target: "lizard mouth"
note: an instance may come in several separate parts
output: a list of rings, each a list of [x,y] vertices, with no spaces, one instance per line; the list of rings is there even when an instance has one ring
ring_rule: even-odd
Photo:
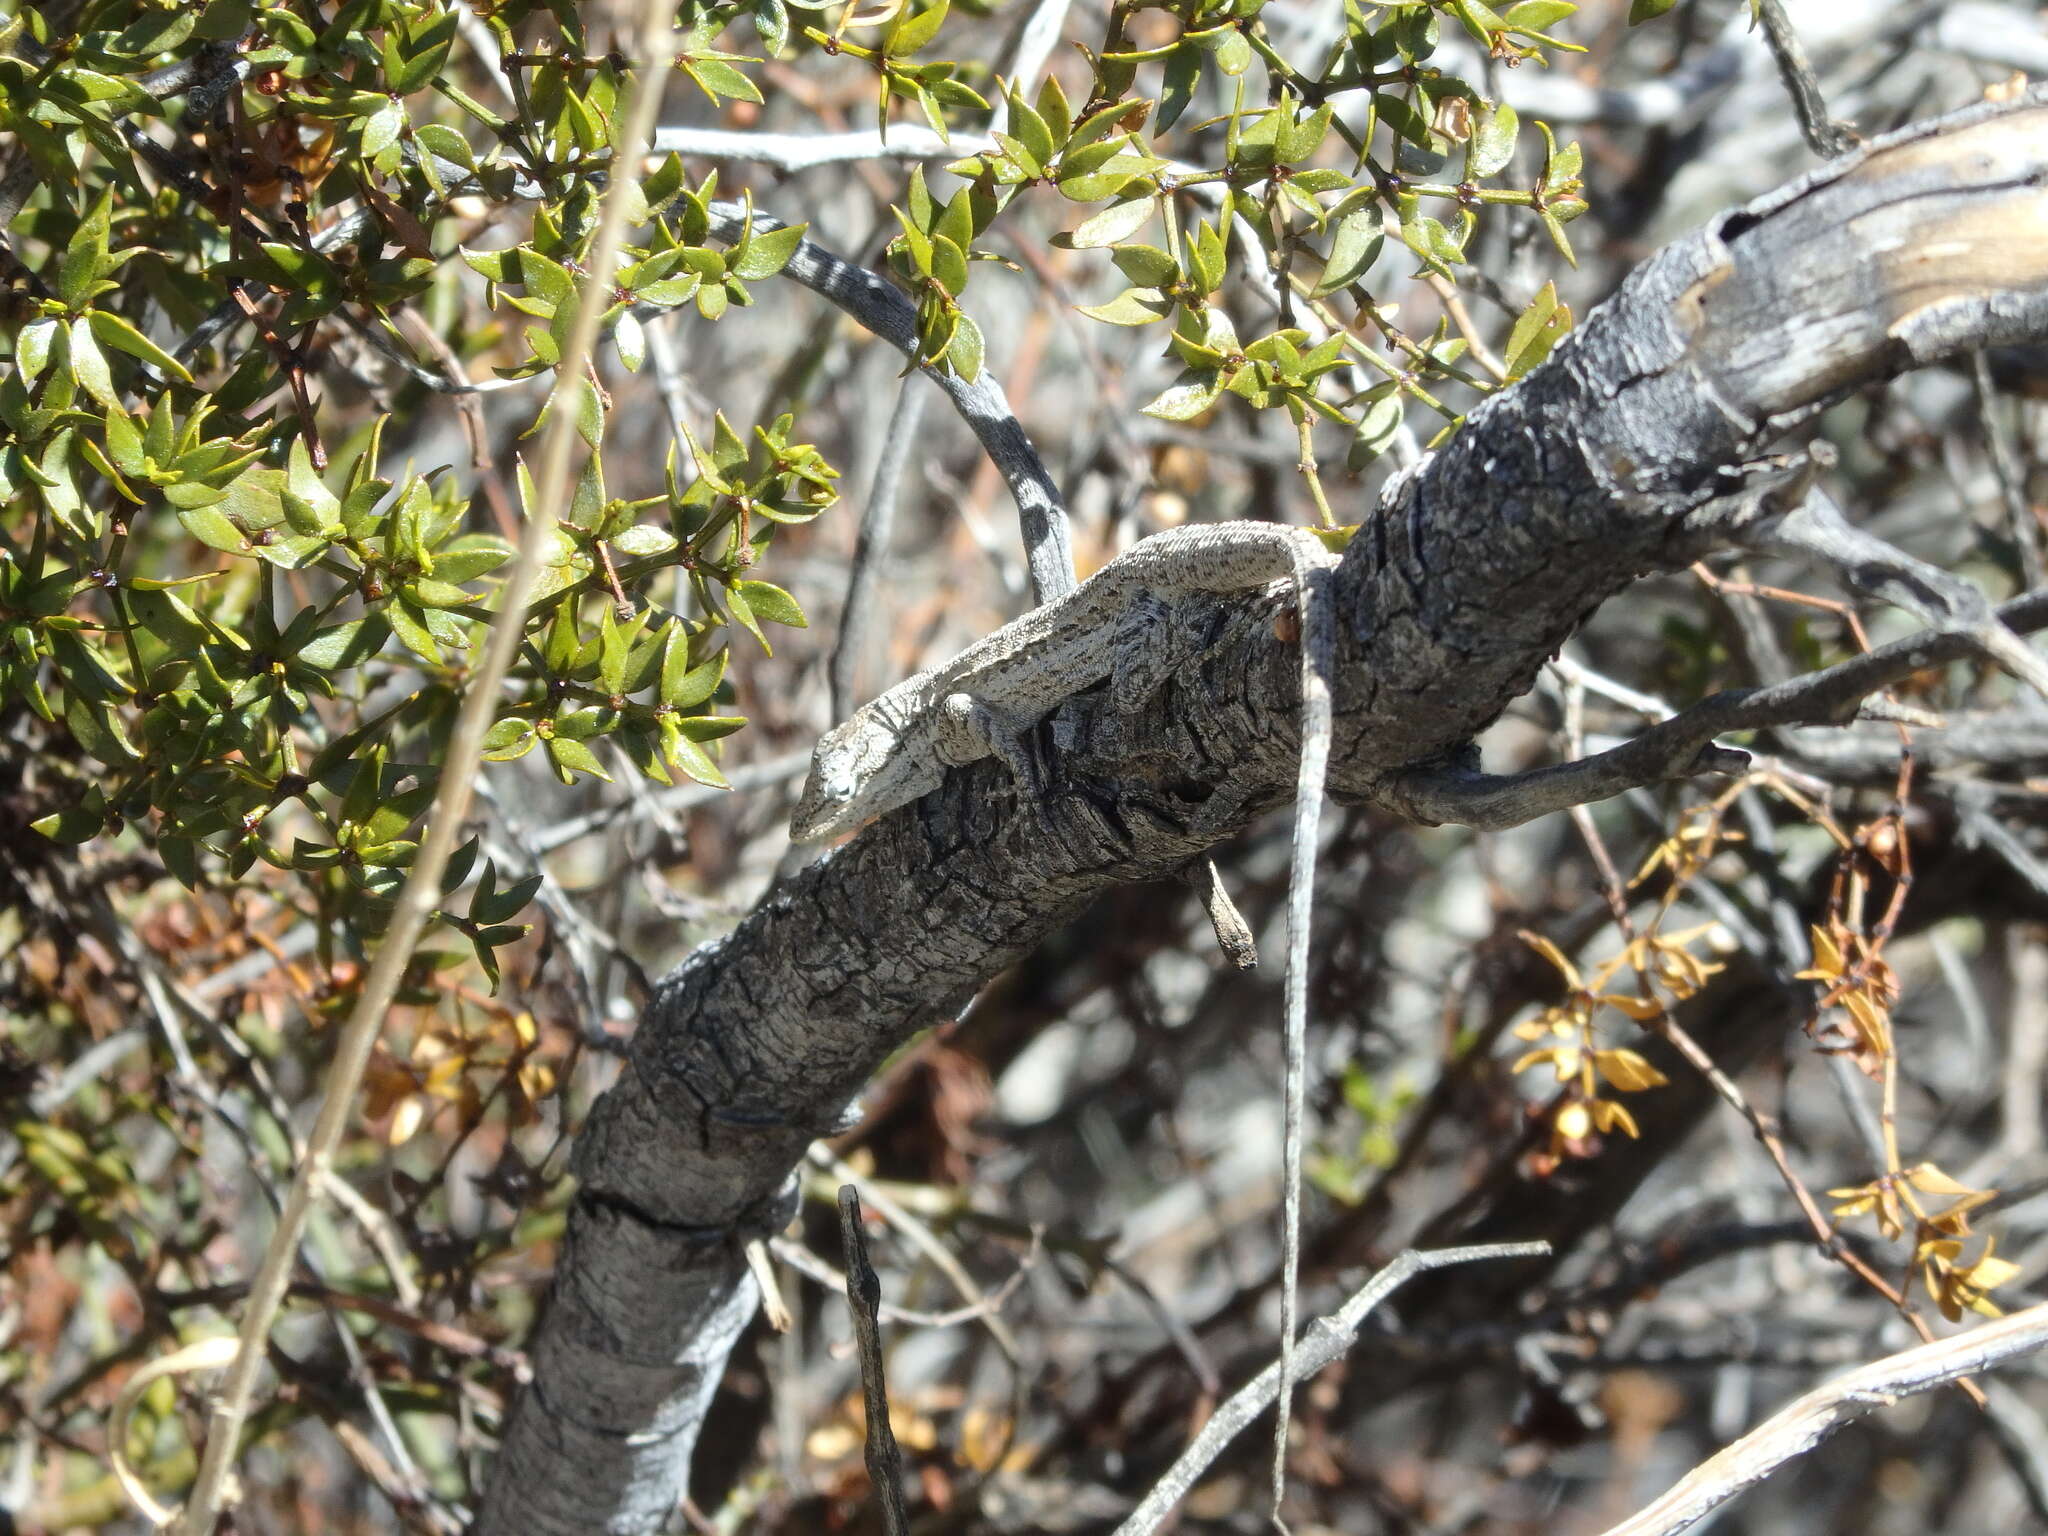
[[[814,841],[827,836],[838,830],[845,810],[844,797],[825,797],[817,804],[799,806],[791,818],[791,836],[793,841],[802,842]]]

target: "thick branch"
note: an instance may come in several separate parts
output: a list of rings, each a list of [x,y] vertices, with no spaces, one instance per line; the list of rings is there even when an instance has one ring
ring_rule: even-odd
[[[1251,601],[1189,600],[1170,616],[1190,655],[1143,713],[1118,717],[1097,693],[1070,700],[1039,731],[1055,765],[1048,804],[1022,803],[993,759],[969,767],[769,893],[730,936],[699,951],[663,984],[634,1042],[626,1074],[596,1107],[576,1153],[580,1186],[548,1315],[533,1346],[536,1379],[509,1424],[478,1534],[654,1531],[679,1495],[705,1404],[754,1301],[740,1248],[780,1216],[775,1195],[811,1137],[832,1123],[890,1050],[937,1021],[1112,885],[1168,874],[1292,793],[1299,686],[1296,650],[1276,592]],[[1961,349],[2048,337],[2048,109],[2036,97],[1911,130],[1715,222],[1649,261],[1537,371],[1475,412],[1456,439],[1401,479],[1369,515],[1331,584],[1343,621],[1333,782],[1369,799],[1415,770],[1453,760],[1594,607],[1644,573],[1678,569],[1767,514],[1772,476],[1749,469],[1772,441],[1847,390]]]

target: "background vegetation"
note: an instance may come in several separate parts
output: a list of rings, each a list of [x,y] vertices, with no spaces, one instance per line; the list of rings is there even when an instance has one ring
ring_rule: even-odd
[[[233,1517],[246,1531],[457,1530],[481,1483],[563,1228],[566,1151],[658,974],[728,926],[789,858],[782,828],[812,741],[859,700],[995,627],[1030,599],[1003,472],[900,354],[809,291],[802,239],[891,275],[914,309],[913,363],[957,385],[999,382],[1067,497],[1083,571],[1155,528],[1241,515],[1343,526],[1479,400],[1522,374],[1659,241],[1812,165],[1778,62],[1747,4],[1251,0],[681,4],[671,59],[632,58],[626,8],[555,0],[63,0],[0,10],[0,202],[10,358],[0,385],[0,1499],[21,1530],[140,1529],[112,1453],[168,1497],[190,1480],[199,1420],[191,1382],[163,1377],[117,1405],[140,1363],[229,1327],[318,1100],[318,1074],[419,844],[453,716],[533,484],[525,465],[587,268],[627,74],[670,72],[595,370],[561,398],[589,451],[552,542],[487,750],[480,809],[375,1055],[333,1195],[309,1228]],[[1959,665],[1896,697],[1906,728],[1779,735],[1743,780],[1626,798],[1504,835],[1426,830],[1357,811],[1325,843],[1317,920],[1314,1282],[1331,1283],[1418,1241],[1549,1234],[1568,1254],[1546,1281],[1440,1317],[1427,1297],[1303,1394],[1298,1519],[1387,1531],[1600,1530],[1815,1376],[2024,1295],[2040,1264],[2048,978],[2042,705],[1996,673]],[[1224,968],[1186,890],[1127,890],[894,1062],[776,1254],[792,1327],[756,1326],[721,1387],[686,1517],[700,1529],[856,1528],[867,1503],[858,1372],[845,1353],[832,1187],[863,1183],[888,1296],[914,1317],[892,1332],[894,1411],[923,1512],[978,1530],[1107,1529],[1209,1405],[1271,1352],[1279,976]],[[1804,571],[1719,564],[1605,608],[1483,745],[1503,770],[1581,751],[1716,689],[1838,659],[1911,626]],[[1845,401],[1829,417],[1838,493],[1861,522],[2001,597],[2042,584],[2042,357],[2012,349]],[[1953,1392],[1852,1431],[1728,1518],[1729,1529],[1996,1530],[2048,1515],[2048,1388],[2019,1375],[1981,1407]],[[1834,117],[1869,133],[1973,99],[2048,55],[2030,7],[1791,6]],[[1804,1034],[1734,1013],[1720,1058],[1758,1114],[1720,1106],[1635,1027],[1745,969],[1806,971],[1819,984]],[[1218,855],[1261,937],[1279,921],[1284,825]],[[1261,1520],[1256,1451],[1196,1491],[1188,1527],[1250,1530]],[[848,584],[863,515],[882,576]]]

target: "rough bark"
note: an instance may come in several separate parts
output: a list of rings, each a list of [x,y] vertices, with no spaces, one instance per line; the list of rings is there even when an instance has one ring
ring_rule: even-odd
[[[1166,875],[1292,793],[1297,664],[1281,595],[1249,601],[1185,603],[1176,614],[1197,655],[1133,724],[1093,695],[1075,698],[1042,728],[1060,763],[1049,806],[1023,804],[993,760],[951,773],[942,790],[877,822],[841,850],[773,888],[730,936],[697,952],[662,985],[637,1034],[624,1077],[594,1110],[574,1163],[581,1182],[548,1312],[533,1346],[535,1379],[515,1409],[475,1529],[481,1535],[657,1531],[683,1492],[690,1454],[723,1362],[756,1303],[741,1245],[782,1225],[789,1172],[893,1048],[941,1019],[1111,885]],[[1341,795],[1400,807],[1402,773],[1454,761],[1590,611],[1643,574],[1679,569],[1766,509],[1784,468],[1755,462],[1771,445],[1848,390],[1962,350],[2048,337],[2048,105],[2038,96],[1913,128],[1715,221],[1646,262],[1535,374],[1477,410],[1453,442],[1390,487],[1354,541],[1332,585],[1343,617],[1332,788]]]

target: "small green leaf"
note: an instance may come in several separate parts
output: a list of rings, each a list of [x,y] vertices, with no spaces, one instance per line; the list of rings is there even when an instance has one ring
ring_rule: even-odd
[[[41,375],[49,360],[59,328],[57,319],[46,317],[34,320],[22,326],[15,340],[15,362],[22,384],[31,384]]]
[[[1543,32],[1574,14],[1579,8],[1575,0],[1522,0],[1508,9],[1503,19],[1507,27],[1533,32]]]
[[[410,606],[402,598],[388,603],[383,612],[392,630],[406,647],[428,663],[439,666],[443,659],[438,645],[426,622],[424,613]]]
[[[885,57],[893,59],[916,53],[934,38],[947,13],[949,0],[938,0],[928,9],[919,14],[906,0],[880,49]]]
[[[1134,287],[1126,289],[1114,299],[1102,305],[1080,307],[1080,313],[1107,324],[1122,326],[1141,326],[1163,318],[1172,312],[1175,303],[1163,296],[1159,289],[1150,287]]]
[[[632,558],[644,558],[667,554],[679,546],[675,535],[667,529],[652,524],[630,527],[608,540],[613,548]]]
[[[564,784],[573,782],[573,774],[580,771],[610,783],[611,778],[591,749],[581,741],[572,738],[554,737],[546,741],[547,752],[556,770],[557,776]]]
[[[217,506],[208,506],[179,509],[176,514],[179,521],[191,535],[210,547],[231,553],[247,553],[249,546],[244,534]]]
[[[1120,244],[1150,222],[1157,210],[1157,201],[1148,195],[1112,206],[1091,216],[1068,235],[1053,242],[1077,249],[1102,248]]]
[[[86,303],[107,261],[112,193],[110,188],[97,199],[67,245],[60,264],[57,282],[58,294],[67,308],[76,311]]]
[[[299,660],[305,665],[321,671],[338,671],[359,665],[377,654],[391,634],[391,626],[380,612],[365,617],[322,629],[299,651]]]
[[[692,668],[689,659],[689,639],[679,623],[670,627],[663,660],[659,696],[662,703],[676,710],[688,710],[710,699],[722,682],[729,654],[722,646],[711,658]]]
[[[1130,282],[1140,288],[1164,288],[1179,280],[1181,274],[1179,265],[1166,251],[1146,245],[1122,245],[1113,250],[1112,261]]]
[[[415,138],[424,149],[441,158],[473,172],[478,168],[474,153],[465,136],[446,124],[430,123],[415,129]]]
[[[1519,379],[1544,360],[1557,342],[1572,329],[1573,319],[1570,307],[1559,303],[1554,283],[1547,283],[1515,323],[1505,348],[1504,359],[1510,379]]]
[[[1210,408],[1221,394],[1224,384],[1220,369],[1188,369],[1166,390],[1141,409],[1143,413],[1163,420],[1184,421],[1197,417]]]
[[[509,761],[518,759],[530,751],[539,739],[530,722],[513,717],[499,720],[487,731],[482,744],[482,757],[488,761]]]
[[[967,383],[975,382],[981,374],[985,351],[984,338],[978,325],[970,316],[960,314],[946,350],[946,359],[951,372]],[[751,587],[757,583],[745,583]]]
[[[760,280],[779,274],[793,256],[804,236],[808,225],[796,224],[773,230],[756,230],[733,264],[732,273],[745,280]]]
[[[808,628],[807,620],[798,603],[787,591],[769,582],[757,580],[744,580],[734,584],[744,591],[749,607],[758,619],[797,628]]]
[[[1363,279],[1380,254],[1383,244],[1383,216],[1378,204],[1371,204],[1339,221],[1324,271],[1314,290],[1318,296],[1339,290]]]
[[[729,783],[710,756],[698,743],[685,734],[679,722],[672,717],[664,717],[660,722],[664,759],[693,780],[716,787],[729,788]]]
[[[142,360],[161,372],[187,383],[193,382],[185,366],[147,337],[123,317],[106,311],[93,310],[86,317],[96,339]]]
[[[394,99],[387,101],[362,124],[362,153],[365,158],[373,158],[395,143],[406,120],[401,101]]]
[[[106,802],[104,792],[98,784],[89,784],[79,804],[30,823],[33,829],[52,841],[64,844],[81,844],[107,830]]]
[[[73,321],[68,329],[69,351],[72,371],[77,381],[95,401],[110,409],[118,411],[124,409],[114,385],[108,364],[96,341],[89,320],[82,317]]]
[[[698,57],[685,59],[682,65],[683,70],[714,101],[723,97],[761,104],[764,98],[751,79],[724,59]]]
[[[638,372],[645,359],[646,341],[644,327],[629,309],[619,314],[614,324],[612,340],[622,365],[630,372]]]
[[[1492,176],[1504,168],[1512,158],[1519,129],[1519,118],[1512,106],[1503,102],[1488,108],[1468,145],[1468,175],[1472,180]]]

